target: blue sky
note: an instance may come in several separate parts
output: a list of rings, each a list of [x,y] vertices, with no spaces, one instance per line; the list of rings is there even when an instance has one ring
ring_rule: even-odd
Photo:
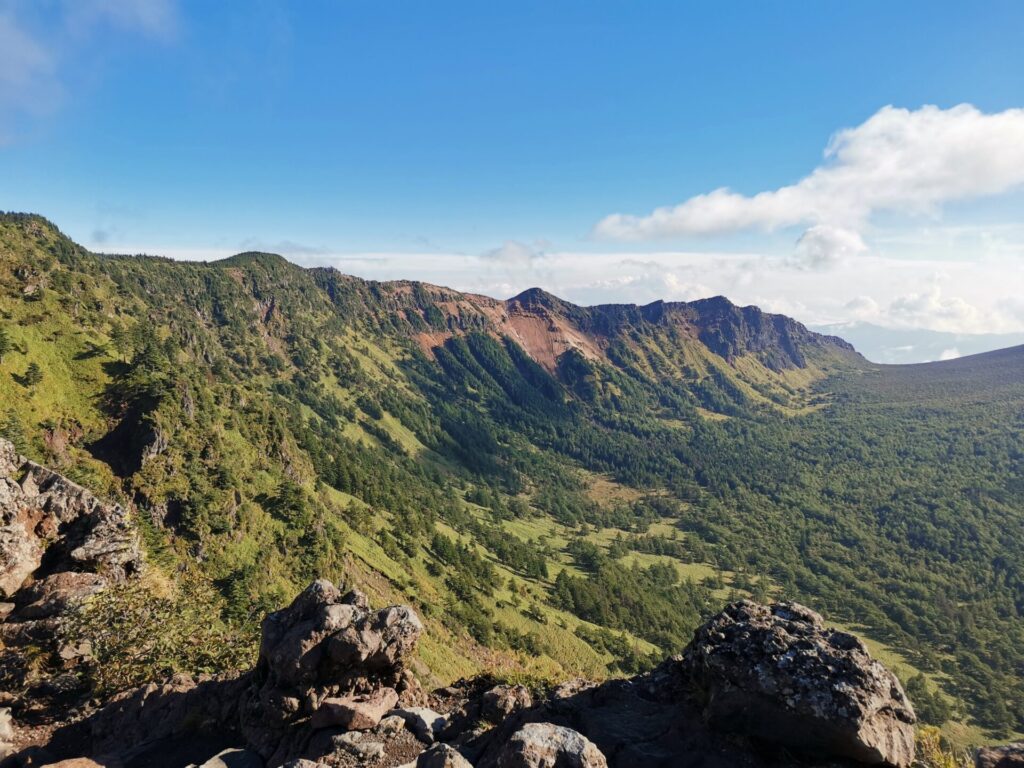
[[[578,301],[689,298],[711,291],[792,313],[811,322],[856,320],[964,332],[1024,330],[1022,268],[1024,162],[1013,147],[1024,122],[1024,5],[1018,2],[723,2],[292,2],[220,3],[132,0],[0,1],[0,208],[43,212],[74,238],[94,248],[212,258],[246,248],[275,249],[302,263],[327,263],[370,277],[417,277],[498,294],[538,283]],[[788,193],[751,204],[750,196],[795,184],[829,164],[843,166],[791,207]],[[876,163],[920,168],[920,177],[864,180]],[[955,183],[929,170],[932,134],[943,142],[934,155],[967,181]],[[822,158],[832,136],[850,128],[848,159]],[[701,197],[721,187],[733,192],[711,211]],[[688,206],[656,221],[654,209]]]

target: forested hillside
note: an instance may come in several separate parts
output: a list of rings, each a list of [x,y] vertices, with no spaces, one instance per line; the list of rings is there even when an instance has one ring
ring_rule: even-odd
[[[875,367],[838,339],[814,334],[793,320],[716,298],[690,303],[582,308],[535,289],[506,302],[417,283],[374,283],[322,269],[303,270],[272,254],[249,253],[211,264],[90,254],[37,215],[7,214],[0,219],[0,430],[24,453],[131,507],[146,532],[147,555],[165,577],[168,598],[200,605],[226,631],[254,638],[255,621],[318,576],[357,583],[376,597],[413,603],[427,621],[422,657],[442,679],[500,666],[534,674],[632,672],[684,647],[701,621],[737,593],[805,600],[874,639],[905,682],[922,718],[956,731],[962,722],[1003,737],[1024,728],[1024,348],[922,366]],[[185,642],[153,662],[163,669],[190,666],[196,658]],[[127,622],[150,620],[130,593],[119,606]],[[210,623],[183,611],[178,622]]]

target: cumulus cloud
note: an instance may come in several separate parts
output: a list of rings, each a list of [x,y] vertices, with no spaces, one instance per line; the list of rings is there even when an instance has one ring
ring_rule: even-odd
[[[679,301],[691,301],[713,295],[713,291],[705,285],[696,281],[684,266],[676,268],[653,261],[626,259],[616,264],[619,274],[586,282],[575,289],[582,295],[586,295],[590,301],[620,303],[625,301],[645,304],[656,300]]]
[[[845,309],[850,318],[863,321],[872,320],[877,319],[881,312],[881,308],[878,302],[874,298],[864,295],[856,297],[845,304]]]
[[[833,267],[851,257],[855,256],[868,250],[861,236],[856,232],[829,225],[821,224],[812,227],[802,233],[797,242],[790,264],[802,269],[824,269]]]
[[[938,359],[941,361],[953,360],[961,357],[961,354],[957,348],[949,348],[942,351]]]
[[[937,278],[925,291],[905,294],[897,297],[890,303],[887,312],[888,317],[904,326],[928,328],[933,330],[974,333],[983,332],[992,326],[992,318],[973,304],[958,296],[946,296]]]
[[[770,231],[797,226],[808,227],[799,240],[790,266],[809,268],[830,267],[843,258],[867,251],[861,235],[873,214],[886,212],[936,216],[946,203],[1004,193],[1024,185],[1024,108],[986,114],[966,103],[949,109],[927,106],[914,110],[885,106],[859,126],[840,130],[828,143],[822,163],[797,183],[747,196],[724,187],[692,197],[675,206],[658,208],[646,216],[617,213],[602,219],[593,230],[596,237],[611,240],[646,240],[685,236],[722,234],[748,230]]]

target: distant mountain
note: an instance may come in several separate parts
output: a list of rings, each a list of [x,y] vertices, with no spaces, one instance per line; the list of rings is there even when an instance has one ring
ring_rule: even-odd
[[[894,329],[868,323],[854,322],[814,326],[813,329],[820,333],[839,335],[848,341],[869,360],[885,364],[904,364],[928,362],[959,357],[1024,344],[1024,333],[1008,334],[958,334],[920,329]]]
[[[885,645],[930,721],[967,720],[1001,735],[1024,729],[1024,386],[1019,350],[925,366],[894,367],[871,364],[841,339],[721,297],[694,302],[579,307],[536,288],[504,301],[417,282],[364,281],[329,269],[302,269],[273,254],[248,253],[210,264],[89,253],[38,215],[0,214],[0,426],[19,451],[130,509],[162,582],[204,596],[178,617],[184,639],[216,619],[239,636],[257,637],[256,621],[318,576],[360,585],[377,601],[413,603],[427,627],[418,653],[440,683],[493,667],[537,674],[618,674],[637,671],[685,646],[700,622],[733,597],[800,598]],[[161,648],[160,674],[190,665],[195,648]],[[153,677],[132,662],[118,682]],[[127,594],[122,614],[149,604]]]

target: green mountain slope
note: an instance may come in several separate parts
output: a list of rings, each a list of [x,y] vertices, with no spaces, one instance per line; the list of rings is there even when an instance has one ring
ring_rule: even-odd
[[[242,254],[212,265],[89,254],[38,216],[0,216],[0,327],[10,342],[0,361],[0,429],[33,455],[94,489],[130,502],[146,531],[150,558],[172,578],[183,571],[216,585],[224,619],[244,629],[267,609],[284,602],[314,575],[352,579],[379,598],[412,601],[428,619],[423,659],[443,679],[485,668],[597,675],[633,670],[682,647],[702,617],[736,592],[801,598],[885,644],[932,720],[967,720],[1001,735],[1024,726],[1024,349],[923,366],[882,367],[869,364],[841,340],[812,333],[795,321],[718,298],[691,303],[581,308],[534,289],[505,302],[418,283],[370,283],[327,270],[304,270],[270,254]]]

